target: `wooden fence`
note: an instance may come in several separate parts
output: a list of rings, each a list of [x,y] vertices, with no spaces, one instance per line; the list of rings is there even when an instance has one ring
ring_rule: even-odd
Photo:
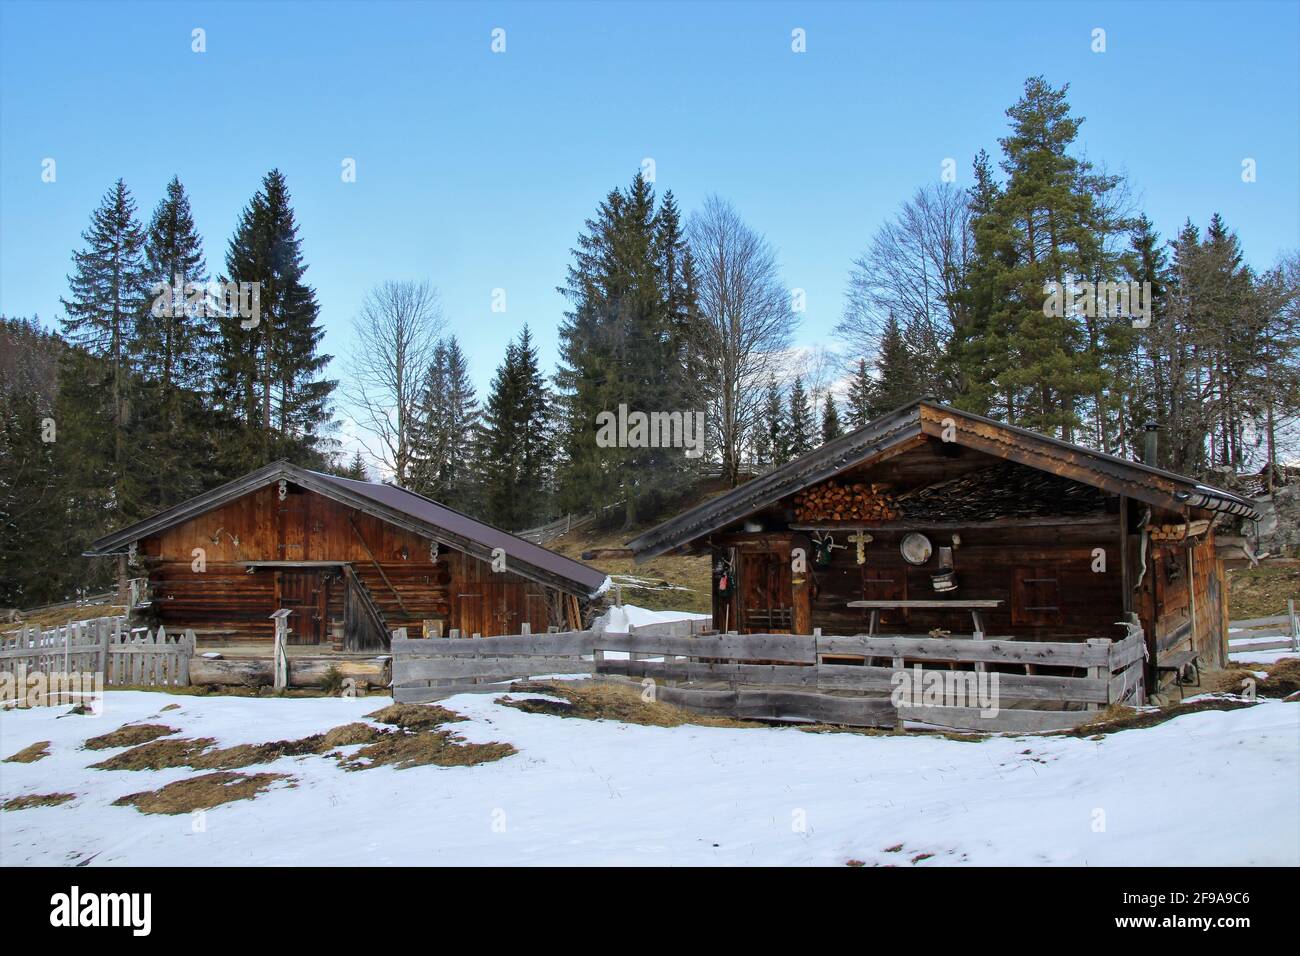
[[[0,673],[19,674],[23,672],[98,674],[105,687],[138,686],[188,686],[189,666],[196,645],[193,630],[169,636],[161,626],[155,631],[128,628],[123,617],[107,617],[45,630],[30,627],[0,635]]]
[[[457,693],[473,692],[484,693],[508,689],[512,679],[549,674],[592,674],[594,631],[575,631],[533,635],[526,632],[517,635],[477,638],[440,638],[408,639],[395,632],[391,642],[394,701],[406,703],[427,702]]]
[[[701,633],[707,622],[684,621],[631,629],[630,633],[577,632],[470,639],[393,640],[394,698],[400,702],[423,702],[462,692],[492,692],[509,689],[509,680],[545,674],[595,673],[596,678],[639,682],[654,687],[655,699],[702,713],[784,720],[811,720],[862,726],[892,726],[901,720],[982,731],[1027,731],[1065,729],[1094,718],[1097,710],[1118,702],[1144,703],[1143,665],[1146,649],[1141,630],[1133,623],[1123,640],[1096,639],[1086,642],[1030,642],[1005,639],[937,638],[898,635],[848,636]],[[939,685],[942,706],[909,702],[896,707],[890,700],[902,672],[920,687]],[[983,715],[979,707],[960,705],[978,685],[991,692],[996,678],[997,715]],[[1044,668],[1068,672],[1064,675],[1040,673]],[[1024,673],[1005,672],[1011,666]]]
[[[1297,617],[1294,600],[1288,600],[1288,613],[1276,616],[1233,621],[1229,622],[1228,654],[1279,650],[1291,650],[1300,653],[1300,621]]]

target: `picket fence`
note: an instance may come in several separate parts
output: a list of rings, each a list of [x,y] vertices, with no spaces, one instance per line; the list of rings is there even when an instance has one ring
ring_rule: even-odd
[[[189,665],[195,649],[195,635],[191,629],[170,636],[161,625],[154,632],[144,628],[129,628],[123,616],[73,623],[50,629],[26,627],[0,635],[0,673],[18,675],[25,672],[99,674],[105,687],[146,686],[187,686],[189,682]]]

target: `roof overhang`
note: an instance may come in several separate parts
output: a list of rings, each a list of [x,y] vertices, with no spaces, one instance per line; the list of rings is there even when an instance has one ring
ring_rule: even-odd
[[[1194,508],[1258,519],[1258,513],[1248,499],[1180,475],[1102,453],[922,398],[887,414],[854,431],[725,494],[698,505],[628,541],[638,563],[669,551],[692,547],[699,539],[726,527],[787,496],[852,467],[876,463],[930,439],[951,442],[1003,459],[1013,461],[1158,507],[1179,511]]]
[[[121,554],[133,543],[191,519],[281,480],[287,481],[393,525],[488,562],[493,560],[493,547],[468,534],[456,532],[352,490],[325,475],[296,466],[286,461],[277,461],[208,492],[100,538],[91,544],[87,555]],[[566,591],[596,597],[608,587],[608,578],[604,573],[473,519],[469,521],[508,539],[505,549],[510,571],[530,580]],[[568,573],[542,566],[527,559],[533,548],[545,551],[548,563],[573,565]]]

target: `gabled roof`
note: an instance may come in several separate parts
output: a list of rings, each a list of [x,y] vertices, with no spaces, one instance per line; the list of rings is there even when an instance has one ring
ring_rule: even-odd
[[[275,482],[285,480],[387,522],[435,540],[442,544],[490,562],[494,548],[504,549],[510,571],[541,583],[594,596],[606,588],[608,578],[604,573],[395,485],[348,479],[300,468],[286,461],[277,461],[217,488],[112,533],[94,542],[87,554],[98,555],[122,552],[133,542],[165,530]]]
[[[1181,475],[1117,457],[944,405],[930,398],[920,398],[727,493],[700,504],[634,538],[629,544],[639,562],[689,544],[697,539],[732,524],[785,497],[853,467],[867,463],[922,436],[948,441],[1153,505],[1178,511],[1191,507],[1259,519],[1250,500]]]

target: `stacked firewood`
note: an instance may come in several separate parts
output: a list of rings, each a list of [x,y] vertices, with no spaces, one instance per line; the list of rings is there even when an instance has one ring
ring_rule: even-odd
[[[1209,527],[1210,523],[1206,518],[1185,523],[1151,525],[1149,529],[1150,539],[1154,542],[1178,542],[1204,534]]]
[[[900,516],[893,497],[888,492],[890,486],[876,483],[842,483],[828,481],[794,495],[797,520],[808,522],[841,521],[848,522],[864,522],[894,520]]]

